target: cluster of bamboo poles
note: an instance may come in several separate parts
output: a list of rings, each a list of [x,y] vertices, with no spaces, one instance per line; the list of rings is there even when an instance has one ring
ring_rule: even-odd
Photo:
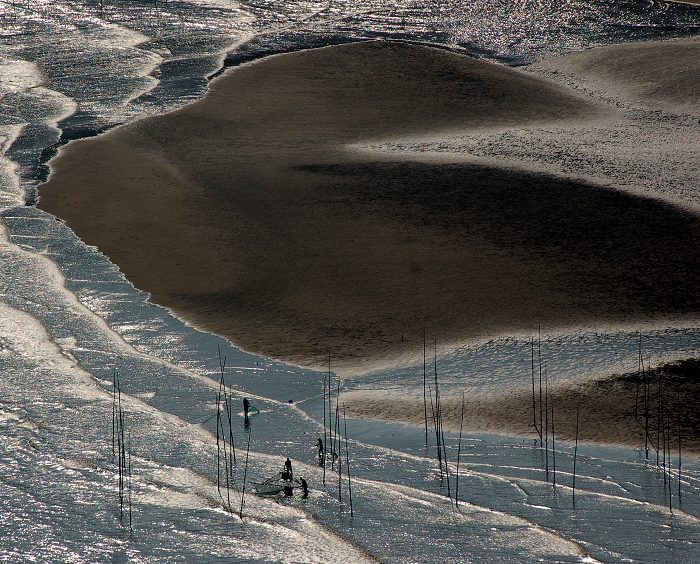
[[[118,466],[120,520],[124,521],[125,508],[128,508],[129,531],[133,533],[132,502],[131,442],[129,431],[125,439],[125,432],[124,413],[122,408],[120,379],[118,370],[114,369],[113,374],[112,432],[112,455]]]
[[[228,511],[232,512],[231,490],[238,491],[235,486],[234,475],[234,470],[237,466],[236,450],[233,432],[233,419],[234,418],[232,392],[225,379],[226,357],[221,356],[220,348],[217,348],[219,364],[219,387],[216,397],[216,407],[217,429],[216,433],[217,447],[217,491],[222,502]],[[243,515],[251,436],[251,428],[246,424],[247,434],[247,443],[242,486],[240,493],[239,517],[243,519]]]
[[[543,363],[542,350],[541,328],[538,326],[537,359],[538,368],[535,370],[535,347],[534,338],[531,338],[531,373],[533,426],[539,440],[540,448],[544,448],[545,478],[548,483],[550,480],[550,451],[551,453],[551,477],[552,487],[556,489],[557,479],[554,396],[549,392],[547,364],[545,360]],[[579,408],[577,404],[576,409],[575,441],[573,457],[572,492],[572,506],[575,507],[576,499],[576,471],[578,447],[579,425]],[[536,372],[538,382],[536,386]],[[544,394],[543,391],[543,380],[544,382]]]
[[[351,517],[354,516],[349,453],[347,430],[346,409],[344,403],[341,410],[340,399],[341,378],[339,374],[334,385],[331,369],[331,354],[328,358],[328,370],[323,382],[323,426],[324,430],[323,445],[323,455],[320,461],[323,468],[323,484],[326,485],[327,460],[330,453],[331,470],[337,470],[338,476],[338,500],[342,505],[342,485],[343,481],[342,454],[342,448],[345,447],[346,472],[349,503]],[[342,410],[343,434],[341,434],[341,412]],[[333,397],[333,391],[335,387],[335,401]]]
[[[436,453],[441,484],[446,484],[448,497],[452,500],[452,495],[449,466],[448,462],[443,423],[443,408],[441,399],[437,366],[437,338],[433,339],[434,356],[433,363],[433,385],[428,384],[427,367],[427,346],[426,333],[424,329],[423,334],[423,386],[425,441],[426,449],[429,445],[429,429],[428,406],[430,404],[430,414],[431,430],[430,434],[434,433]],[[457,455],[454,504],[458,505],[459,473],[463,424],[464,418],[464,394],[462,398],[460,428]]]
[[[652,447],[656,454],[656,468],[662,473],[664,488],[668,490],[669,511],[673,513],[673,502],[672,497],[673,485],[671,453],[672,437],[675,432],[677,436],[677,451],[678,455],[677,476],[677,493],[679,504],[682,499],[682,404],[679,391],[675,403],[675,421],[671,409],[669,393],[665,391],[665,385],[662,371],[657,371],[657,378],[653,382],[649,360],[645,365],[642,353],[642,337],[640,333],[638,349],[638,372],[636,386],[634,417],[644,434],[644,446],[645,462],[649,463],[649,451]]]
[[[682,404],[678,396],[676,404],[677,411],[675,423],[668,411],[668,398],[664,394],[664,385],[662,373],[658,372],[655,389],[648,372],[648,361],[646,369],[643,359],[640,333],[638,352],[638,375],[636,383],[634,418],[643,431],[645,459],[648,463],[650,446],[656,451],[656,464],[663,477],[664,487],[668,486],[668,495],[669,509],[672,513],[672,490],[671,443],[672,431],[677,431],[678,460],[677,483],[679,502],[682,495],[682,457],[681,410]],[[556,488],[556,460],[554,414],[554,400],[549,392],[546,360],[542,362],[541,330],[538,329],[537,358],[538,356],[539,391],[536,392],[535,348],[534,339],[531,339],[531,373],[533,426],[539,439],[540,447],[545,449],[545,474],[548,482],[550,478],[550,453],[549,442],[551,433],[552,484]],[[575,508],[576,478],[576,460],[578,448],[579,418],[579,409],[577,405],[576,412],[575,445],[574,450],[572,491],[572,502]],[[543,373],[544,375],[544,395],[543,392]]]
[[[539,438],[540,448],[545,447],[545,472],[546,480],[550,481],[550,449],[552,462],[552,485],[556,488],[556,466],[554,400],[549,391],[547,365],[545,360],[543,364],[542,355],[541,329],[538,328],[537,356],[538,360],[538,390],[536,394],[535,346],[533,337],[531,341],[531,373],[533,426]],[[544,375],[544,394],[543,391],[543,373]],[[550,435],[551,437],[551,450],[550,447]]]

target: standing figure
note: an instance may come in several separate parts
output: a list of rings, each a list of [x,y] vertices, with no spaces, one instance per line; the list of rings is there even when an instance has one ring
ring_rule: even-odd
[[[289,474],[290,480],[293,475],[291,459],[287,458],[284,465],[285,471],[285,472]]]
[[[305,479],[304,478],[300,478],[300,482],[303,490],[303,494],[302,498],[304,499],[308,498],[308,485]]]
[[[317,446],[318,448],[318,458],[319,466],[323,466],[324,463],[325,453],[323,442],[321,438],[318,438]]]
[[[244,426],[247,428],[249,425],[249,413],[250,403],[248,399],[244,397],[243,401],[244,417]]]

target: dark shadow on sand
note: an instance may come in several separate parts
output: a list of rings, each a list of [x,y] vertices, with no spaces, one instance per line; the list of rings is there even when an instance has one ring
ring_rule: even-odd
[[[667,203],[589,184],[545,175],[465,164],[430,164],[410,162],[375,162],[337,165],[302,166],[296,169],[325,177],[325,184],[343,199],[348,199],[369,213],[391,216],[418,226],[431,226],[466,241],[486,240],[509,253],[538,262],[541,274],[570,296],[581,313],[611,317],[639,314],[645,316],[688,314],[700,311],[700,217]]]

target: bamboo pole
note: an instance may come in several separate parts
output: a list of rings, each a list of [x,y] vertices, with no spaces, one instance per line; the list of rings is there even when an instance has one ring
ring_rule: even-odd
[[[341,445],[338,443],[340,442],[338,437],[339,435],[340,415],[339,408],[340,380],[340,375],[338,374],[336,395],[335,408],[335,422],[334,443],[336,451],[337,451],[339,472],[340,472],[341,460]]]
[[[132,483],[131,460],[131,445],[130,430],[128,436],[128,469],[127,473],[128,477],[128,493],[129,515],[129,528],[131,533],[133,533],[132,505]]]
[[[667,468],[668,474],[668,490],[669,510],[671,514],[673,514],[672,501],[672,495],[671,474],[671,450],[670,427],[670,418],[666,418],[666,435],[668,454],[668,464]]]
[[[424,410],[425,434],[425,444],[427,449],[428,443],[427,407],[426,386],[427,382],[426,369],[426,333],[424,327],[423,332],[423,388]]]
[[[448,496],[451,500],[451,492],[449,471],[444,434],[443,420],[442,415],[442,410],[440,406],[439,410],[440,426],[440,432],[445,470],[445,476],[447,484]]]
[[[667,481],[666,470],[666,436],[665,413],[665,405],[663,395],[663,384],[661,384],[660,393],[660,417],[659,421],[661,428],[661,437],[663,450],[662,457],[662,468],[664,484],[665,485]]]
[[[351,514],[351,518],[354,517],[352,495],[351,476],[350,472],[349,455],[348,443],[347,432],[347,428],[346,409],[344,404],[343,409],[343,418],[344,426],[345,442],[346,460],[346,464],[348,483],[349,498]]]
[[[342,481],[342,458],[341,454],[340,447],[338,447],[338,495],[339,503],[343,504],[342,503],[342,493],[341,489]]]
[[[436,337],[434,340],[434,369],[435,391],[435,399],[434,422],[438,460],[440,469],[440,478],[443,479],[442,451],[441,446],[439,428],[439,414],[440,410],[439,405],[439,391],[437,370],[436,341]]]
[[[682,456],[681,435],[681,410],[680,392],[678,392],[678,404],[679,408],[678,415],[677,420],[678,418],[678,493],[679,505],[681,501],[681,482],[682,464],[681,460]]]
[[[551,418],[552,440],[552,447],[553,469],[553,487],[556,488],[556,461],[555,438],[555,434],[554,411],[554,402],[553,397],[550,402],[551,410]]]
[[[573,463],[573,473],[572,496],[572,505],[575,510],[575,501],[576,479],[576,472],[577,452],[578,442],[579,420],[579,407],[577,404],[576,413],[576,420],[575,441],[575,445]]]
[[[216,397],[216,407],[217,411],[216,418],[216,430],[217,452],[217,490],[222,501],[222,503],[226,503],[221,492],[221,480],[220,476],[221,466],[221,432],[222,428],[221,421],[221,391],[222,383],[220,374],[219,385]],[[221,359],[220,350],[217,345],[217,351],[220,359]]]
[[[659,454],[660,440],[660,431],[661,409],[661,375],[660,371],[657,380],[657,410],[656,433],[657,437],[656,446],[656,465],[658,470],[660,464]]]
[[[229,470],[227,449],[226,442],[225,434],[224,433],[223,422],[220,420],[222,436],[223,452],[224,465],[226,480],[226,489],[227,497],[226,502],[229,510],[231,510],[230,495],[230,487]]]
[[[534,353],[534,338],[531,337],[531,369],[532,391],[532,399],[533,421],[533,427],[541,440],[541,432],[537,425],[536,414],[535,384],[535,376]]]
[[[433,400],[432,390],[429,384],[428,388],[428,392],[431,408],[431,413],[432,415],[434,428],[437,429],[437,417],[435,408]],[[440,478],[442,481],[442,472],[441,453],[439,445],[437,449],[439,467],[440,473]]]
[[[330,353],[329,355],[329,359],[328,382],[327,388],[328,394],[328,435],[330,444],[331,452],[331,469],[335,469],[335,464],[333,439],[331,431],[332,427],[331,419],[332,415],[332,405],[331,401],[332,387],[331,377],[330,362]]]
[[[643,360],[642,358],[642,370],[645,394],[644,404],[645,416],[645,460],[648,464],[649,454],[649,384],[648,380],[647,371],[644,369]]]
[[[119,413],[117,416],[117,452],[118,474],[118,492],[120,511],[120,522],[122,518],[123,502],[123,481],[122,470],[121,447],[121,442],[119,424]]]
[[[542,368],[541,345],[541,327],[542,326],[538,325],[538,352],[539,374],[539,427],[540,447],[544,446],[543,445],[543,440],[542,431],[543,427],[542,412]]]
[[[438,387],[436,386],[436,406],[438,426],[438,431],[440,439],[440,447],[442,451],[442,458],[445,468],[445,474],[447,477],[447,462],[443,426],[443,422],[442,405]],[[436,340],[435,342],[435,370],[436,384],[437,382],[436,348]],[[449,493],[449,477],[447,478],[448,488]]]
[[[634,416],[635,420],[638,420],[638,415],[639,393],[639,389],[641,377],[641,357],[642,359],[641,350],[641,332],[638,332],[639,336],[638,349],[638,370],[636,384],[635,395],[635,399]]]
[[[113,381],[112,400],[113,398],[112,407],[112,460],[113,462],[115,457],[116,451],[115,453],[116,421],[116,383],[117,375],[116,368],[113,368]]]
[[[235,444],[233,439],[232,422],[233,408],[231,395],[227,388],[225,380],[225,370],[227,358],[225,355],[222,360],[220,348],[217,344],[221,378],[220,376],[220,392],[223,387],[224,402],[228,424],[229,450],[229,467],[232,475],[233,471],[233,467],[236,462]]]
[[[126,467],[126,454],[125,450],[124,429],[123,412],[120,407],[120,426],[121,434],[120,432],[121,450],[121,471],[122,479],[121,486],[120,503],[121,501],[120,515],[123,516],[125,500],[124,499],[126,477],[125,473]]]
[[[232,421],[233,413],[233,405],[232,403],[233,399],[229,390],[227,397],[227,405],[230,407],[227,409],[228,415],[229,437],[230,450],[229,453],[229,460],[230,466],[231,476],[233,476],[233,469],[237,462],[236,458],[235,445],[233,435],[233,419]],[[232,453],[232,459],[230,458]]]
[[[123,517],[123,504],[124,506],[123,491],[124,478],[123,471],[123,456],[122,441],[123,437],[122,435],[123,423],[121,403],[121,393],[119,380],[117,380],[118,407],[117,422],[118,453],[119,481],[120,519]]]
[[[458,506],[459,477],[460,461],[462,436],[464,413],[464,393],[462,396],[461,412],[460,427],[459,435],[457,456],[456,473],[455,498],[455,506]]]
[[[545,454],[546,478],[549,482],[549,418],[548,395],[548,382],[547,367],[545,363]]]
[[[243,481],[242,488],[241,503],[240,507],[239,516],[242,521],[243,517],[244,499],[245,494],[246,482],[248,466],[249,454],[251,438],[252,431],[249,427],[248,432],[248,436],[246,454]]]
[[[222,417],[223,411],[221,407],[223,398],[224,409],[228,411],[229,407],[227,404],[224,366],[225,362],[221,355],[220,347],[217,344],[217,349],[220,371],[219,385],[217,397],[217,471],[220,472],[221,466],[220,462],[221,450],[223,450],[224,469],[225,473],[226,491],[226,499],[223,498],[220,488],[220,478],[217,474],[217,482],[219,486],[219,494],[223,502],[231,511],[230,491],[229,453],[226,444],[226,433]]]
[[[326,376],[324,373],[323,380],[323,395],[322,399],[323,409],[323,416],[324,440],[323,455],[322,459],[323,467],[323,485],[326,486],[326,468],[327,448],[328,444],[327,439],[327,432],[326,409]],[[329,366],[330,364],[330,354],[329,356]]]
[[[217,413],[216,430],[217,452],[217,490],[223,503],[224,501],[221,491],[220,468],[221,468],[220,457],[221,450],[220,443],[220,392],[216,395],[217,405]]]

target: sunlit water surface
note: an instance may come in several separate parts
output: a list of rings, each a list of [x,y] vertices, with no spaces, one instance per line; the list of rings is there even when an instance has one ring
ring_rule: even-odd
[[[184,325],[132,287],[106,258],[77,239],[62,223],[33,207],[37,185],[47,174],[46,163],[62,142],[99,133],[120,123],[173,109],[203,96],[208,78],[222,68],[274,52],[375,37],[421,41],[512,64],[525,64],[550,55],[599,44],[696,35],[700,16],[693,7],[653,2],[514,2],[234,2],[214,0],[180,2],[21,0],[0,4],[0,205],[2,220],[0,275],[0,554],[8,561],[219,560],[356,561],[373,557],[389,561],[581,561],[582,559],[692,562],[700,542],[700,466],[685,460],[678,499],[675,457],[672,488],[665,486],[660,472],[631,449],[580,446],[577,458],[576,509],[572,497],[573,446],[557,445],[557,488],[545,480],[542,450],[527,439],[469,435],[460,448],[459,507],[454,506],[457,439],[446,438],[451,480],[439,477],[434,450],[425,447],[421,431],[397,425],[347,421],[354,507],[351,517],[347,482],[316,466],[314,445],[322,430],[322,375],[246,354],[224,341]],[[530,339],[521,335],[448,350],[438,361],[446,391],[496,392],[519,386],[528,364]],[[545,334],[545,345],[554,378],[577,379],[636,368],[636,338],[633,329],[606,333]],[[216,438],[217,346],[226,357],[234,405],[246,394],[261,411],[246,434],[239,414],[232,418],[237,451],[230,494],[219,492],[216,482]],[[115,368],[120,372],[126,433],[132,452],[133,534],[120,514],[112,439],[112,379]],[[274,474],[288,455],[312,486],[309,499],[271,500],[250,495],[250,483]],[[697,355],[699,333],[693,326],[645,329],[645,353],[658,361]],[[411,388],[416,368],[399,368],[372,374],[344,387]],[[250,437],[246,495],[240,520],[245,448]]]

